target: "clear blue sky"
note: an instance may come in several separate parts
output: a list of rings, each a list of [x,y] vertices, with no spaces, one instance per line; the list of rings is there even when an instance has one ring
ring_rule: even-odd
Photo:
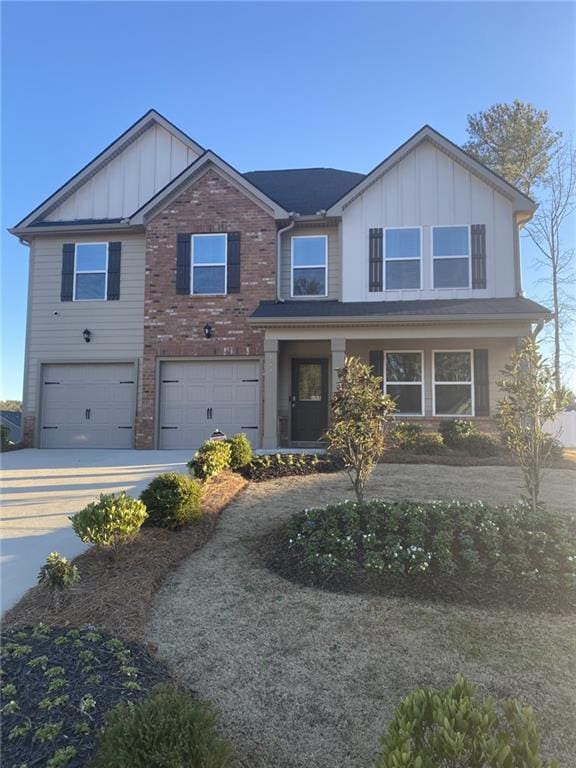
[[[575,5],[567,3],[337,3],[3,2],[2,7],[2,71],[3,213],[2,296],[3,376],[0,398],[21,398],[27,275],[27,249],[5,232],[152,106],[206,147],[212,148],[241,171],[286,167],[331,166],[365,173],[426,122],[459,144],[465,140],[466,114],[518,98],[549,110],[552,126],[565,132],[575,129]],[[525,252],[525,288],[536,297],[529,254]]]

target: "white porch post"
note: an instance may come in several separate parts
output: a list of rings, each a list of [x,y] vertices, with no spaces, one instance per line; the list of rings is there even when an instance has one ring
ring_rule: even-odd
[[[344,367],[346,354],[346,339],[341,337],[331,338],[331,382],[330,391],[332,395],[338,386],[338,370]]]
[[[270,449],[278,447],[278,349],[279,345],[277,339],[272,339],[264,338],[264,402],[263,425],[263,448]]]

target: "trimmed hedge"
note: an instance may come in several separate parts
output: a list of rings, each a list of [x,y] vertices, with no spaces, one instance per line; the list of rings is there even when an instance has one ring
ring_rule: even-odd
[[[434,593],[441,597],[447,592],[476,600],[494,599],[543,605],[555,604],[576,607],[576,518],[541,509],[534,513],[528,505],[491,507],[481,503],[442,502],[422,503],[407,501],[389,503],[376,500],[361,504],[346,502],[319,509],[308,509],[294,515],[284,529],[281,538],[280,570],[325,577],[330,574],[374,577],[381,587],[396,586],[404,592],[409,584],[415,593]]]
[[[171,473],[164,473],[154,478],[148,486],[142,493],[140,498],[146,505],[148,512],[147,525],[175,530],[183,527],[201,518],[202,514],[201,502],[202,490],[200,482],[182,474],[173,472]]]
[[[447,419],[440,422],[438,430],[443,439],[445,444],[450,447],[458,447],[458,443],[464,438],[478,434],[478,427],[473,421],[462,419]]]
[[[240,469],[240,474],[247,479],[256,482],[291,476],[300,476],[318,473],[323,473],[339,471],[342,467],[337,461],[331,458],[314,454],[283,454],[254,455],[250,463]]]
[[[192,475],[200,480],[204,480],[217,475],[231,466],[231,457],[232,453],[230,443],[223,440],[208,440],[196,453],[191,461],[187,465]]]
[[[101,494],[98,501],[89,503],[86,507],[74,515],[69,517],[74,531],[83,542],[95,544],[100,547],[110,547],[115,551],[135,538],[148,515],[145,504],[123,492],[116,494]]]
[[[253,452],[252,447],[245,433],[239,433],[225,441],[229,444],[231,453],[230,458],[230,468],[234,471],[238,471],[248,464],[249,464],[253,456]]]

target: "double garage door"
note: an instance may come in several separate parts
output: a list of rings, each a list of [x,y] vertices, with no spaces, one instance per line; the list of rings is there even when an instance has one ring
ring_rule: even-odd
[[[42,448],[133,448],[133,432],[136,386],[134,365],[130,364],[77,364],[71,365],[43,365],[41,443]]]
[[[159,446],[165,449],[197,449],[216,429],[230,436],[239,432],[245,432],[254,447],[260,447],[260,362],[245,361],[196,361],[162,362],[160,372]]]

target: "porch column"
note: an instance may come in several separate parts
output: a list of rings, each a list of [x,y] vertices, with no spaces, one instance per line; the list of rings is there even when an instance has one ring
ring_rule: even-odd
[[[346,339],[341,337],[331,338],[331,380],[330,391],[332,395],[338,386],[338,370],[344,367],[346,354]]]
[[[268,449],[276,448],[278,444],[278,345],[278,339],[264,339],[264,401],[263,424],[263,448]]]

